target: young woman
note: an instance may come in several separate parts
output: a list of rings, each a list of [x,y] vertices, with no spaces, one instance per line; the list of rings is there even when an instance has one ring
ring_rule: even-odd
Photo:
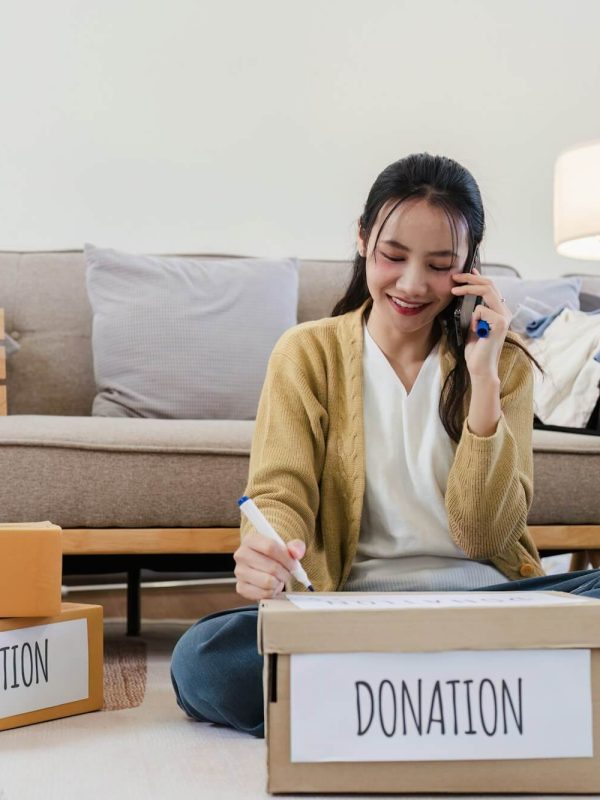
[[[287,544],[287,551],[257,532],[244,517],[241,526],[241,544],[234,556],[237,593],[251,601],[305,588],[290,575],[294,559],[300,559],[316,591],[517,590],[551,589],[600,596],[600,570],[545,576],[526,524],[533,490],[533,359],[517,336],[508,332],[511,315],[492,280],[471,267],[484,236],[484,211],[477,183],[466,169],[451,159],[425,154],[410,155],[388,166],[376,179],[359,221],[354,271],[346,293],[327,318],[298,325],[282,334],[271,355],[258,409],[245,494],[252,498]],[[170,672],[179,706],[193,718],[227,725],[263,737],[262,657],[256,649],[257,605],[211,614],[194,624],[175,645]],[[468,294],[481,296],[464,343],[459,345],[453,319],[456,298]],[[475,331],[479,318],[490,324],[489,336],[479,339]]]

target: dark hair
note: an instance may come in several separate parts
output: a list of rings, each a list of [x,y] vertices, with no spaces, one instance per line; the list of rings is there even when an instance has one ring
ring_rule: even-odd
[[[387,166],[376,179],[369,193],[360,221],[361,236],[368,247],[369,238],[379,212],[389,200],[396,201],[383,221],[378,233],[373,250],[375,254],[379,237],[388,218],[401,203],[414,198],[423,198],[433,206],[441,208],[446,215],[451,229],[453,251],[457,250],[457,223],[461,221],[467,226],[468,254],[464,267],[470,263],[483,238],[485,226],[484,211],[478,184],[468,170],[450,158],[422,153],[407,156]],[[457,298],[437,316],[436,321],[445,328],[449,347],[457,363],[446,379],[440,395],[439,414],[446,431],[455,442],[459,442],[464,420],[462,401],[471,381],[464,356],[464,347],[458,344],[452,320]],[[344,296],[336,304],[330,316],[337,316],[359,308],[370,296],[366,278],[366,259],[357,252],[354,260],[352,277]],[[522,344],[508,334],[505,340],[505,345],[520,348],[543,374],[541,366]]]

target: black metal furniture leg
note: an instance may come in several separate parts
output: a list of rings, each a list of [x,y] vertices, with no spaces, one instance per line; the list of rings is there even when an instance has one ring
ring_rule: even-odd
[[[140,615],[141,597],[140,570],[140,566],[133,566],[128,568],[127,575],[127,636],[138,636],[140,633]]]

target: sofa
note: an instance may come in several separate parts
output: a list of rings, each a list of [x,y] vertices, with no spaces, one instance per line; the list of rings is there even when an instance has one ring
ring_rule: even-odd
[[[7,360],[5,416],[0,416],[1,522],[50,521],[63,527],[63,568],[71,572],[103,573],[125,570],[128,574],[128,634],[139,633],[140,604],[139,569],[232,572],[234,564],[232,555],[239,543],[239,510],[236,502],[245,489],[254,421],[250,420],[131,419],[90,416],[95,388],[91,342],[92,314],[86,291],[83,251],[60,252],[0,252],[0,307],[4,307],[6,332],[21,348]],[[600,548],[600,437],[553,430],[534,430],[534,498],[528,522],[541,553],[575,552],[574,567],[586,566]],[[298,322],[328,316],[350,278],[351,262],[300,260]],[[484,275],[520,275],[513,267],[495,264],[482,264]],[[581,291],[600,296],[600,279],[584,275]]]

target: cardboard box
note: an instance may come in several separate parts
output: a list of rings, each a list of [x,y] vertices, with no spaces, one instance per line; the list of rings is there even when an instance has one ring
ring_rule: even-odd
[[[274,793],[600,793],[600,600],[555,592],[373,593],[294,593],[259,603],[258,648],[264,655],[264,696],[269,792]]]
[[[0,731],[101,709],[103,704],[103,606],[72,603],[62,603],[60,613],[53,617],[0,619]]]
[[[36,523],[8,523],[0,524],[0,618],[53,616],[60,613],[61,603],[62,559],[62,528],[49,522]]]

